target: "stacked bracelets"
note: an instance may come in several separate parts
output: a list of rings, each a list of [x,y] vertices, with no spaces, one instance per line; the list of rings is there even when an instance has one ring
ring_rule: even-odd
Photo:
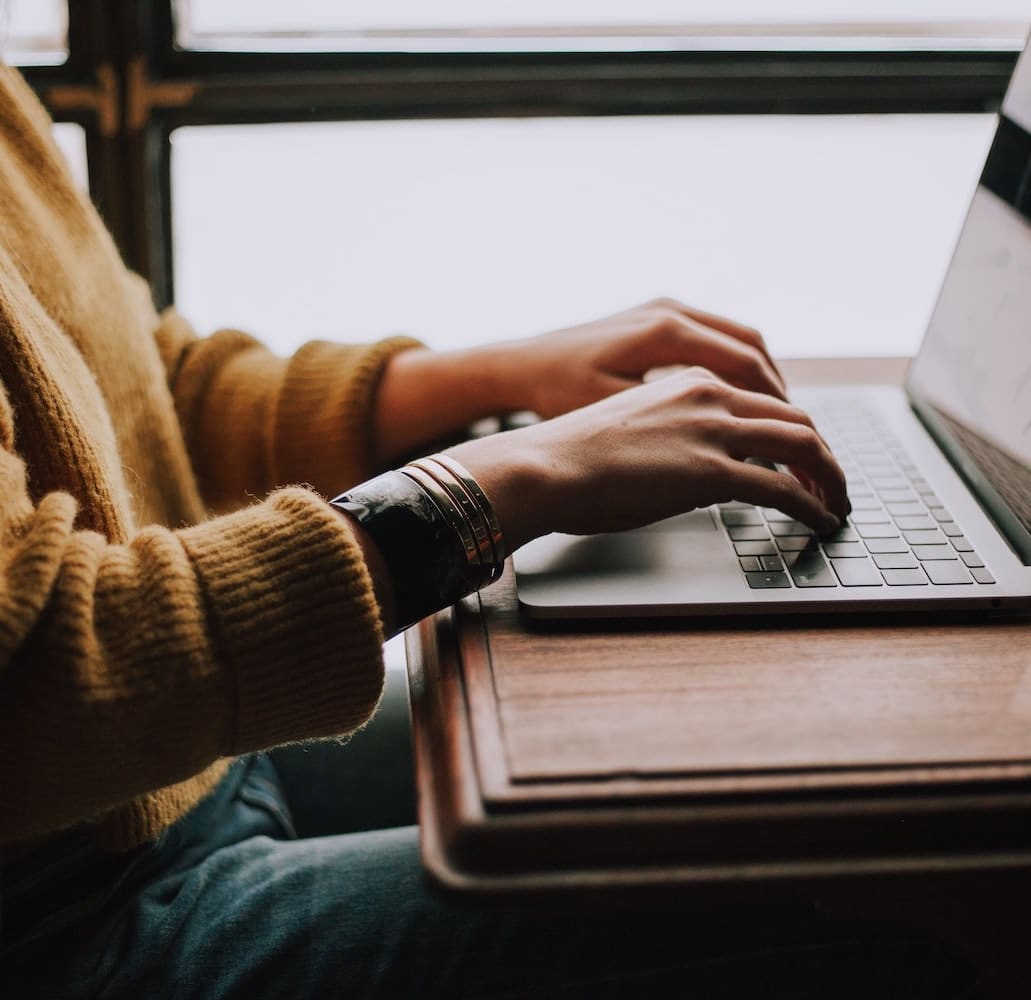
[[[403,628],[454,602],[502,576],[505,554],[503,536],[489,500],[469,472],[449,455],[436,454],[379,476],[331,500],[331,505],[353,516],[375,542],[388,569],[393,587],[399,629]]]

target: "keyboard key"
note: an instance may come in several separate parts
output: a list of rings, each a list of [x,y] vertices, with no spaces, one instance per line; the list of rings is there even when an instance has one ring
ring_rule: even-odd
[[[736,510],[753,509],[754,505],[748,503],[737,501],[729,501],[718,505],[721,511]]]
[[[900,516],[894,518],[897,526],[908,533],[910,531],[931,531],[937,534],[935,522],[926,515],[920,516]]]
[[[962,552],[970,552],[974,551],[974,547],[964,536],[960,535],[951,538],[952,544],[957,551]]]
[[[855,530],[847,524],[830,535],[823,537],[823,542],[844,542],[857,541],[859,537]]]
[[[882,501],[886,503],[903,502],[917,502],[917,497],[911,489],[886,489],[879,491],[879,495]]]
[[[930,508],[939,508],[944,506],[939,498],[929,489],[918,489],[918,493],[920,493],[924,503]]]
[[[947,540],[940,532],[935,529],[929,530],[921,530],[903,531],[903,536],[910,545],[930,545],[945,544]]]
[[[868,551],[873,554],[890,553],[909,553],[909,546],[901,537],[893,539],[870,539],[865,541],[865,545]]]
[[[854,510],[850,516],[853,524],[858,525],[864,524],[885,523],[890,522],[891,518],[881,507],[880,509]]]
[[[777,554],[777,549],[771,541],[743,541],[734,543],[735,552],[739,556],[754,556],[773,555]]]
[[[946,544],[939,545],[913,545],[911,551],[920,561],[957,561],[956,553]]]
[[[768,526],[775,536],[810,536],[813,530],[801,522],[795,521],[777,521],[772,523]]]
[[[962,560],[968,568],[984,568],[984,561],[978,556],[976,552],[970,551],[971,552],[963,551],[960,554]]]
[[[742,570],[746,572],[761,572],[763,568],[759,557],[753,556],[739,557],[739,563]]]
[[[906,516],[926,516],[926,509],[923,504],[914,502],[906,503],[890,503],[886,505],[888,511],[893,517]]]
[[[945,507],[935,507],[930,509],[931,516],[938,522],[952,522],[952,515]]]
[[[841,559],[831,559],[832,565],[842,585],[848,587],[883,586],[881,576],[871,560]]]
[[[940,522],[939,526],[940,530],[947,536],[952,537],[962,537],[962,530],[953,522],[950,521]]]
[[[893,538],[899,536],[899,531],[892,523],[886,524],[860,524],[856,526],[858,532],[861,537],[865,539],[872,538]]]
[[[835,541],[831,542],[826,541],[822,543],[824,552],[829,558],[865,558],[867,554],[866,550],[862,543],[857,541],[839,542]]]
[[[891,586],[928,585],[928,577],[919,569],[884,569],[881,574],[887,584]]]
[[[995,580],[991,573],[985,568],[972,568],[971,573],[978,584],[991,584],[995,583]]]
[[[801,551],[809,547],[813,540],[810,536],[785,536],[776,538],[776,542],[779,549],[783,552],[793,552]]]
[[[782,572],[746,572],[745,576],[749,587],[753,589],[777,589],[790,588],[791,584],[786,574]]]
[[[972,580],[967,570],[958,562],[928,562],[922,567],[934,584],[945,585],[972,584]]]
[[[874,561],[877,567],[881,569],[914,569],[918,567],[918,562],[912,555],[908,553],[887,553],[874,555]]]
[[[908,490],[910,483],[904,478],[897,475],[884,476],[872,475],[869,480],[878,493],[886,489],[901,489]]]
[[[784,556],[794,583],[801,588],[833,587],[837,585],[837,581],[828,568],[823,556],[817,551],[809,550]]]
[[[862,494],[849,489],[848,494],[852,507],[853,511],[872,510],[877,510],[881,509],[881,503],[879,499],[870,494]]]
[[[781,522],[792,521],[795,519],[790,515],[786,514],[781,511],[771,508],[762,508],[762,513],[765,517],[766,521],[771,522]]]
[[[732,526],[727,529],[729,537],[735,541],[747,541],[768,540],[770,536],[766,525],[755,526],[745,525],[743,526]]]
[[[912,485],[918,492],[922,493],[926,492],[928,493],[932,492],[930,485],[922,476],[917,475],[912,477]]]
[[[753,509],[722,510],[720,515],[724,525],[728,526],[761,525],[764,523],[763,518],[759,510]]]
[[[894,464],[889,460],[869,458],[871,459],[860,459],[859,464],[863,473],[875,488],[881,488],[890,486],[901,488],[908,486],[908,481],[900,475]]]
[[[767,571],[784,571],[784,565],[780,556],[760,556],[762,570]]]

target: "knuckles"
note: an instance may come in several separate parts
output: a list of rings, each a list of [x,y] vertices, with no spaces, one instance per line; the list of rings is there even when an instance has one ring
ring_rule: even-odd
[[[664,296],[660,296],[647,302],[644,308],[671,313],[679,313],[688,309],[685,305],[672,297]]]
[[[792,425],[792,429],[788,432],[794,439],[795,444],[800,448],[807,451],[812,451],[819,450],[822,446],[822,442],[818,434],[813,427],[805,424]]]
[[[731,388],[727,384],[717,380],[713,374],[706,369],[696,367],[687,370],[684,374],[684,378],[689,382],[680,390],[680,398],[686,403],[696,406],[709,406],[725,404],[731,393]]]
[[[676,348],[680,346],[687,322],[683,316],[671,308],[655,305],[650,308],[650,332],[652,337],[665,346],[672,348]]]
[[[764,382],[768,381],[765,361],[757,351],[746,349],[740,353],[738,364],[739,373],[751,383]]]

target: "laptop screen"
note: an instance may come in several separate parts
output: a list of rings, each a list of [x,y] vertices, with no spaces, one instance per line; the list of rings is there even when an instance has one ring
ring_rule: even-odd
[[[910,367],[906,388],[916,409],[1025,564],[1031,565],[1031,42],[1018,63],[1003,105],[996,134],[919,354]]]

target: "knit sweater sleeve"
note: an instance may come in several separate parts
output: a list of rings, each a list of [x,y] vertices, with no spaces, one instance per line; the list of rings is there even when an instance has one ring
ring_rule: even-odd
[[[14,415],[0,384],[0,803],[0,843],[32,838],[118,806],[140,794],[190,777],[218,758],[298,739],[344,733],[360,725],[372,713],[382,686],[381,627],[368,573],[345,520],[311,492],[297,487],[279,491],[265,501],[182,530],[147,527],[120,545],[95,532],[76,529],[77,502],[64,491],[33,496],[14,439]]]
[[[421,345],[408,337],[394,337],[369,345],[344,345],[313,340],[287,359],[275,356],[252,337],[237,330],[222,330],[205,339],[197,336],[186,321],[172,309],[164,313],[155,335],[165,367],[180,423],[204,500],[218,510],[238,504],[245,495],[262,495],[281,485],[303,482],[328,495],[369,477],[373,471],[370,449],[372,407],[379,380],[390,359],[400,351]]]

